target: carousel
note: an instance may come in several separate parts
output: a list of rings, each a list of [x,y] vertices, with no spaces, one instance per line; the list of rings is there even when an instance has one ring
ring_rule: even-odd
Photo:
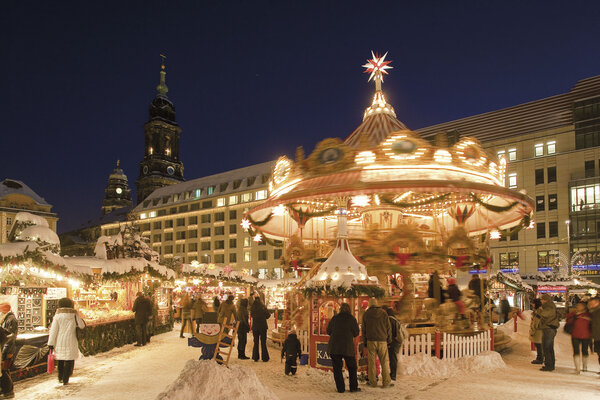
[[[390,66],[383,56],[374,55],[364,67],[376,85],[372,103],[365,111],[362,124],[344,140],[330,137],[318,143],[307,158],[302,148],[297,148],[295,161],[283,156],[276,162],[269,185],[269,199],[246,214],[241,224],[256,240],[283,241],[286,250],[282,261],[291,274],[301,274],[301,280],[290,294],[287,307],[290,327],[309,331],[311,363],[319,357],[318,345],[326,339],[323,328],[343,300],[349,302],[356,316],[361,317],[364,300],[370,297],[380,297],[397,309],[410,324],[425,323],[438,329],[451,330],[456,328],[459,319],[468,321],[461,329],[472,329],[471,324],[477,317],[480,328],[485,322],[482,317],[465,316],[454,303],[427,294],[432,272],[441,278],[455,276],[457,270],[485,270],[490,263],[489,241],[532,226],[533,200],[525,194],[505,186],[506,160],[486,153],[476,139],[462,138],[451,145],[444,133],[438,134],[432,144],[397,120],[393,107],[387,102],[382,89],[383,78]],[[484,300],[472,298],[473,310]]]

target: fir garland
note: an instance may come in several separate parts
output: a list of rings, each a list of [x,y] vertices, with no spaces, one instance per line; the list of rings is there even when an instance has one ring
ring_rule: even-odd
[[[505,212],[510,210],[519,204],[521,203],[517,201],[513,202],[506,206],[502,206],[492,205],[488,203],[483,202],[478,196],[472,193],[471,192],[470,196],[473,201],[479,204],[488,210],[497,213]]]
[[[361,296],[380,298],[384,297],[385,293],[384,289],[378,286],[370,285],[353,285],[349,288],[341,286],[334,288],[328,285],[321,287],[307,287],[302,289],[303,296],[307,298],[312,296],[319,297],[323,296],[330,297],[342,297],[355,298]]]
[[[262,238],[261,240],[270,245],[274,247],[283,247],[283,242],[274,240],[269,238],[265,235],[261,233]],[[257,233],[260,233],[260,230],[256,230],[251,227],[248,228],[248,233],[250,237],[254,237]]]
[[[183,277],[192,278],[204,278],[214,280],[242,284],[247,285],[254,286],[257,284],[254,282],[248,281],[243,278],[245,277],[234,276],[236,277],[229,276],[219,272],[218,276],[202,273],[187,272],[179,274]]]
[[[444,200],[452,194],[450,192],[445,194],[431,198],[425,201],[411,202],[413,203],[407,202],[395,202],[391,199],[386,196],[380,196],[380,201],[383,203],[400,208],[410,208],[418,206],[431,204],[440,201]]]
[[[287,204],[286,207],[290,213],[293,219],[298,223],[300,223],[300,221],[304,221],[304,225],[309,219],[326,215],[328,215],[337,209],[337,207],[332,207],[328,209],[314,212],[304,211],[302,209],[298,209],[294,208],[292,204]],[[297,215],[297,218],[293,217]]]
[[[273,213],[271,213],[264,219],[259,221],[253,220],[249,213],[246,217],[253,226],[263,226],[267,224],[272,218],[273,217]]]

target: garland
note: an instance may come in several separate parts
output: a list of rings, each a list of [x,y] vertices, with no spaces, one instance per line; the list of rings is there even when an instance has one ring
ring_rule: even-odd
[[[303,226],[309,219],[313,218],[328,215],[337,209],[337,207],[332,207],[328,209],[314,212],[304,211],[302,209],[298,209],[294,208],[292,204],[287,204],[286,207],[294,220],[298,223],[300,223],[300,221],[304,221]]]
[[[395,206],[399,208],[410,208],[422,205],[426,205],[434,203],[445,199],[451,195],[451,193],[447,193],[445,194],[431,198],[425,201],[420,201],[412,203],[406,202],[395,202],[386,196],[380,196],[380,201],[388,205]]]
[[[26,247],[22,255],[1,257],[0,258],[0,267],[8,267],[27,262],[30,262],[39,268],[44,268],[56,274],[64,275],[67,278],[72,277],[76,278],[86,284],[93,282],[93,275],[84,274],[79,272],[73,272],[68,270],[66,266],[54,263],[47,260],[43,253],[36,249],[33,251],[28,251],[28,247]],[[50,281],[54,282],[55,280],[51,278],[45,278],[28,275],[24,275],[32,282],[46,284]],[[14,278],[14,281],[21,280],[9,272],[10,277]]]
[[[222,274],[220,272],[218,276],[202,273],[187,272],[179,274],[183,277],[194,278],[202,278],[220,281],[243,284],[248,285],[254,286],[257,284],[254,282],[245,280],[245,278],[237,276],[234,277]]]
[[[307,298],[312,296],[319,297],[323,296],[330,297],[344,297],[355,298],[361,296],[380,298],[384,297],[385,293],[384,289],[378,286],[370,285],[353,285],[349,288],[341,286],[334,288],[328,285],[321,287],[307,287],[302,289],[303,296]]]
[[[283,247],[283,242],[274,240],[269,238],[265,235],[261,233],[262,239],[260,240],[265,242],[265,243],[270,245],[274,247]],[[248,228],[248,233],[250,237],[254,237],[256,234],[260,232],[259,230],[255,230],[251,227]]]
[[[134,281],[138,280],[140,275],[147,274],[154,278],[171,281],[175,280],[172,278],[167,279],[165,276],[151,266],[147,265],[146,269],[141,271],[133,269],[129,271],[124,273],[114,272],[104,272],[102,275],[103,280],[116,281],[116,280],[127,281]]]
[[[267,224],[272,218],[273,217],[273,213],[270,213],[266,218],[260,221],[256,221],[248,214],[246,217],[250,223],[254,226],[263,226]]]
[[[521,203],[517,201],[513,202],[506,206],[502,206],[492,205],[488,203],[483,202],[478,196],[472,193],[471,192],[470,196],[473,201],[479,204],[488,210],[496,213],[505,212],[510,210]]]

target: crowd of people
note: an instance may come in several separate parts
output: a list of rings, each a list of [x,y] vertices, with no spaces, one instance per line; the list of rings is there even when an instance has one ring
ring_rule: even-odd
[[[600,365],[600,297],[584,298],[574,305],[574,309],[567,314],[564,328],[565,332],[571,336],[571,340],[573,352],[573,361],[575,368],[575,373],[579,374],[588,370],[588,361],[590,352],[597,353]],[[543,364],[541,371],[554,371],[555,365],[554,340],[560,324],[557,310],[552,297],[548,294],[544,294],[534,301],[534,309],[530,326],[530,339],[535,345],[537,356],[531,364]]]

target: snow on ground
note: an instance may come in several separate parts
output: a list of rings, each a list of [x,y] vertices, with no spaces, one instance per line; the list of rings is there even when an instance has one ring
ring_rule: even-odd
[[[512,322],[501,328],[513,336],[512,349],[503,353],[500,360],[498,353],[490,353],[470,359],[451,362],[416,357],[408,365],[405,359],[401,359],[400,374],[394,387],[388,389],[374,388],[361,384],[362,392],[337,394],[331,373],[300,366],[296,376],[284,376],[284,365],[279,359],[280,348],[269,347],[271,361],[266,363],[232,359],[230,372],[222,374],[221,385],[217,376],[207,376],[206,371],[193,371],[202,363],[187,364],[188,360],[197,360],[201,350],[187,346],[187,340],[179,339],[177,330],[154,337],[148,346],[140,348],[128,345],[97,356],[87,357],[76,362],[75,372],[68,386],[58,385],[56,374],[39,376],[16,384],[15,389],[18,399],[44,400],[55,399],[100,400],[124,399],[147,400],[180,400],[186,397],[160,396],[170,384],[177,388],[183,375],[196,381],[197,399],[209,399],[202,390],[217,394],[226,384],[233,392],[223,392],[221,399],[250,399],[235,391],[236,385],[228,374],[245,379],[260,388],[259,383],[252,380],[255,375],[275,396],[262,392],[265,399],[274,400],[339,399],[390,400],[394,399],[418,400],[422,399],[505,400],[531,398],[546,400],[582,400],[600,398],[600,378],[596,373],[599,369],[597,356],[590,356],[590,372],[574,375],[569,337],[560,330],[557,336],[557,369],[553,372],[540,372],[539,366],[530,364],[535,355],[530,351],[527,335],[529,321],[519,321],[517,334],[512,333]],[[252,340],[250,335],[246,354],[251,355]]]

